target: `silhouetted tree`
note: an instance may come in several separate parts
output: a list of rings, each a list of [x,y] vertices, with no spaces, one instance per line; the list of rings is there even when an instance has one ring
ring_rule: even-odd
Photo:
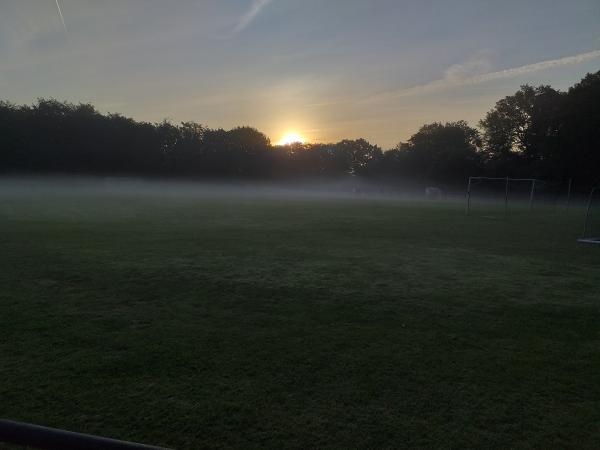
[[[564,167],[567,174],[577,177],[581,183],[590,185],[600,183],[600,71],[593,74],[589,74],[578,83],[569,89],[563,110],[560,132],[562,145],[569,153],[562,156],[560,163]]]
[[[599,146],[600,142],[600,72],[588,75],[566,93],[558,91],[549,86],[533,87],[526,85],[514,94],[498,101],[495,106],[480,123],[483,130],[484,152],[487,158],[486,169],[491,173],[506,175],[524,175],[563,181],[569,178],[575,178],[581,184],[591,184],[599,179],[598,169],[600,162]]]
[[[405,166],[404,173],[413,177],[426,184],[445,183],[462,183],[469,174],[476,173],[481,169],[481,155],[478,150],[481,145],[481,141],[478,131],[470,126],[464,121],[444,123],[434,123],[422,126],[419,131],[412,136],[407,143],[398,145],[394,155],[400,165]]]
[[[560,152],[559,130],[560,126],[560,112],[564,95],[549,86],[540,86],[536,88],[524,84],[514,95],[508,96],[498,101],[495,106],[480,123],[483,130],[483,149],[488,161],[488,169],[493,173],[507,175],[522,175],[537,176],[551,169],[546,162],[550,154]]]
[[[479,124],[483,135],[463,121],[425,124],[409,140],[386,152],[363,139],[349,140],[326,144],[296,144],[273,147],[266,136],[254,128],[240,127],[231,130],[211,129],[194,122],[184,122],[178,125],[165,121],[154,124],[136,121],[118,114],[102,114],[89,104],[74,104],[53,99],[40,99],[32,105],[17,105],[0,101],[0,172],[93,174],[202,177],[237,177],[270,178],[351,176],[410,181],[419,184],[462,184],[468,175],[486,173],[500,175],[520,175],[559,180],[574,178],[579,186],[600,182],[600,73],[589,74],[565,93],[546,86],[522,86],[515,94],[501,99]]]

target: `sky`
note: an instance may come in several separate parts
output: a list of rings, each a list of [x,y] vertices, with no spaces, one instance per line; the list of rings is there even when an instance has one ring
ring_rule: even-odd
[[[260,129],[275,142],[294,131],[311,142],[331,142],[362,137],[387,149],[408,138],[426,122],[466,120],[474,127],[497,100],[516,91],[523,84],[549,84],[564,91],[588,73],[600,70],[600,0],[500,0],[131,0],[0,0],[0,99],[20,103],[32,103],[39,97],[94,104],[100,111],[118,113],[143,121],[194,121],[215,129],[247,125]]]

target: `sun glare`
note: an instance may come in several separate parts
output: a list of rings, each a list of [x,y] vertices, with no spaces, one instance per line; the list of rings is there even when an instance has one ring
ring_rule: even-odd
[[[296,143],[305,143],[306,139],[302,136],[299,134],[294,132],[290,132],[290,133],[285,134],[282,139],[278,142],[278,145],[288,145]]]

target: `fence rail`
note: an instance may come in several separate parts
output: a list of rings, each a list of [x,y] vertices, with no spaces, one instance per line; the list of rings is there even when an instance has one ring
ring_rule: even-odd
[[[44,450],[164,450],[169,450],[163,447],[159,447],[124,441],[86,434],[8,420],[0,419],[0,442],[9,443]]]

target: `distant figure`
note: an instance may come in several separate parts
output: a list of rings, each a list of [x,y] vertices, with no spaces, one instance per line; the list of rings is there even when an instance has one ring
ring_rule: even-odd
[[[426,198],[430,200],[440,200],[442,197],[442,191],[440,188],[434,187],[426,187],[425,192]]]

